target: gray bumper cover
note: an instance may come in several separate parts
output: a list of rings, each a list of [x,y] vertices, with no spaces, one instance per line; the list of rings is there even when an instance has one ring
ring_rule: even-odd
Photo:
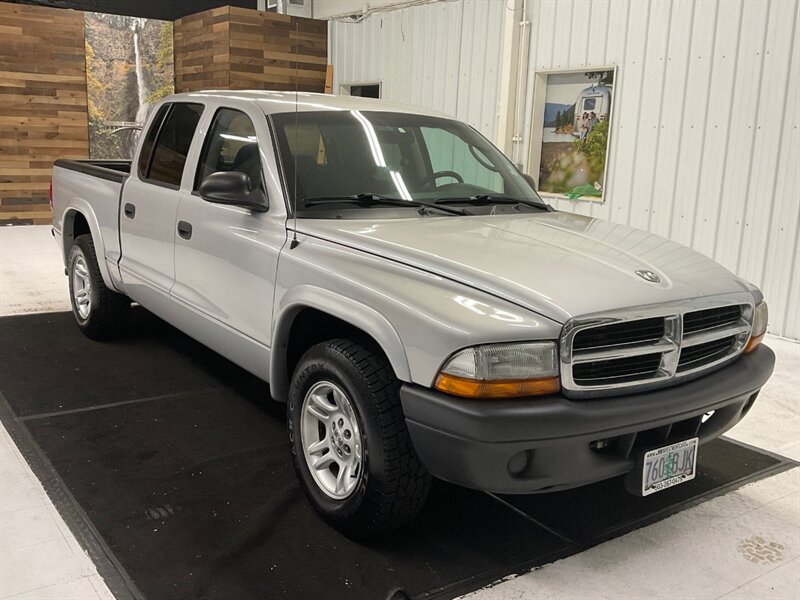
[[[435,476],[468,487],[504,493],[528,493],[570,488],[626,473],[634,464],[638,447],[626,453],[598,452],[589,447],[592,442],[637,434],[641,443],[646,443],[646,431],[677,424],[669,440],[681,435],[689,421],[713,410],[715,414],[700,426],[696,434],[702,443],[718,436],[738,422],[747,411],[774,368],[774,354],[768,347],[762,346],[727,367],[685,384],[646,393],[577,401],[558,395],[528,399],[500,400],[465,400],[413,385],[404,385],[401,389],[402,403],[412,441],[422,461]]]

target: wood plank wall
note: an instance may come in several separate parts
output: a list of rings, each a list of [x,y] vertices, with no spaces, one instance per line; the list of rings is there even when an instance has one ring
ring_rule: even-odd
[[[217,88],[237,89],[294,90],[296,81],[299,91],[324,92],[327,61],[327,21],[317,20],[226,6],[182,18],[175,22],[175,56],[176,92],[183,92]]]
[[[53,160],[60,157],[88,158],[88,121],[83,12],[0,2],[0,224],[47,224],[51,222],[49,203],[49,188]]]
[[[299,91],[324,92],[327,58],[327,21],[304,18],[232,7],[230,11],[230,41],[231,89],[252,89],[294,90],[296,81]]]
[[[230,7],[225,6],[183,17],[175,21],[173,30],[175,81],[175,92],[185,92],[206,89],[229,89],[230,79],[229,51]]]

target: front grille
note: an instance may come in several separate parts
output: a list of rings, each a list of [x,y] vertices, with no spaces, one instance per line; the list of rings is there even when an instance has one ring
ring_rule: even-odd
[[[583,330],[576,335],[573,342],[573,350],[597,348],[635,343],[654,342],[660,339],[664,334],[664,319],[660,317],[652,318],[600,326]]]
[[[687,313],[684,317],[684,325],[683,330],[685,335],[698,332],[734,324],[741,318],[742,310],[742,306],[724,306]]]
[[[685,303],[673,306],[637,308],[637,318],[629,320],[620,314],[597,315],[585,320],[576,319],[566,324],[561,342],[562,363],[561,367],[562,385],[566,394],[574,397],[602,395],[603,390],[635,391],[643,387],[656,387],[670,384],[673,379],[699,373],[735,357],[741,352],[749,336],[753,312],[749,297],[740,294],[733,297],[742,298],[742,302],[721,302],[716,307],[703,300],[705,305],[687,308]]]
[[[683,372],[707,364],[727,355],[731,347],[736,343],[736,336],[730,336],[728,337],[688,347],[682,349],[678,365],[677,372]]]
[[[661,360],[661,353],[646,354],[618,359],[587,362],[576,364],[573,369],[573,377],[576,383],[587,386],[597,385],[627,381],[632,378],[639,379],[654,375],[660,366]]]

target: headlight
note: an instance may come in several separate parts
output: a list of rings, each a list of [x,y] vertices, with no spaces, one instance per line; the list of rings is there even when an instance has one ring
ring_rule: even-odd
[[[439,374],[435,383],[435,388],[440,391],[459,396],[473,398],[504,398],[557,393],[560,388],[558,373],[558,354],[556,342],[533,342],[526,343],[493,344],[471,347],[458,351],[447,360]]]
[[[763,301],[757,305],[754,311],[752,331],[750,338],[745,348],[744,353],[748,353],[752,351],[760,345],[766,332],[768,323],[768,308],[766,302]]]

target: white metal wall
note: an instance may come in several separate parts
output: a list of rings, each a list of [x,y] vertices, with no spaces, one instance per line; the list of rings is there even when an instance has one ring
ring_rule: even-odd
[[[800,280],[798,252],[800,225],[800,48],[798,44],[798,2],[794,0],[653,0],[538,0],[528,6],[532,29],[529,65],[530,71],[610,64],[618,64],[605,204],[556,200],[556,207],[642,228],[694,247],[763,289],[771,308],[771,332],[800,339]],[[526,114],[532,114],[530,89]]]
[[[800,340],[800,51],[797,0],[529,0],[527,17],[532,22],[528,71],[614,64],[618,66],[605,204],[556,199],[558,209],[591,215],[645,229],[693,247],[762,287],[771,307],[770,332]],[[492,139],[495,133],[504,0],[458,0],[369,17],[359,25],[332,23],[330,40],[335,83],[382,80],[384,98],[435,108],[470,122]],[[528,156],[535,77],[529,76],[525,112],[528,117],[521,156]]]
[[[382,97],[393,101],[432,108],[466,121],[485,134],[493,135],[496,123],[501,41],[498,32],[502,30],[504,2],[491,0],[453,0],[383,13],[369,17],[358,23],[331,22],[329,30],[329,60],[333,65],[334,93],[338,93],[340,84],[382,82]]]
[[[406,0],[313,0],[313,18],[322,19],[326,19],[337,16],[359,14],[371,9],[381,9],[393,4],[397,4]]]

